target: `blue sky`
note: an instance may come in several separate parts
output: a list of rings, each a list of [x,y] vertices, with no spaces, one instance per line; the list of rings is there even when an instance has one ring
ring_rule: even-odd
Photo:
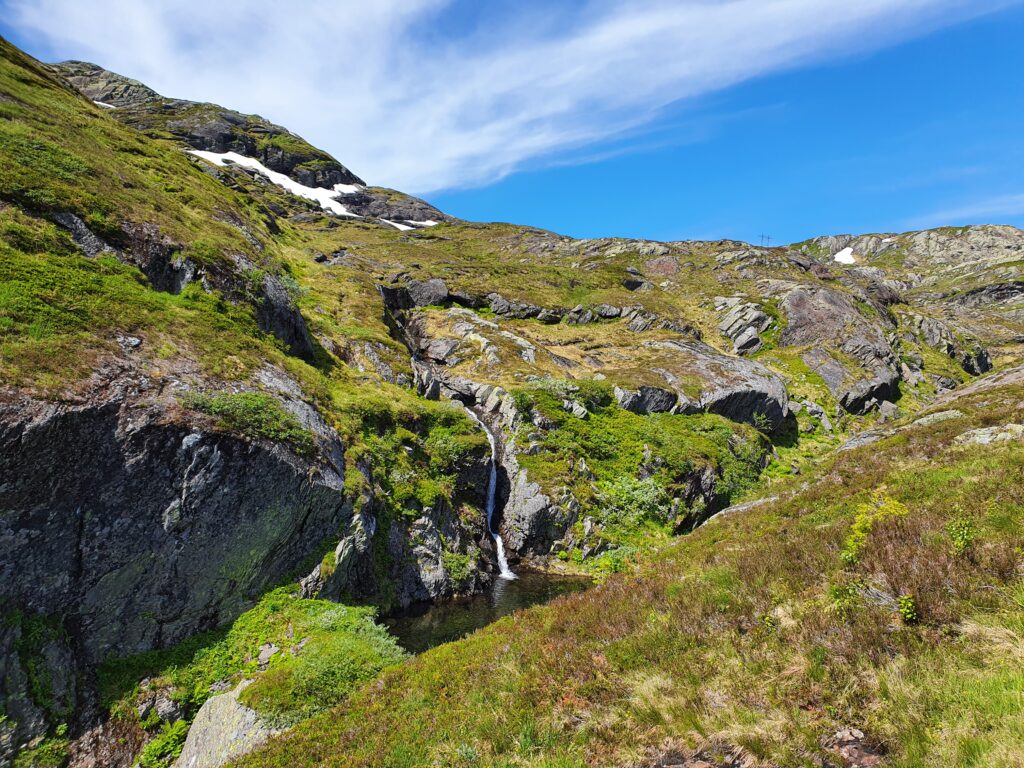
[[[522,222],[581,237],[616,235],[657,239],[720,238],[790,242],[823,233],[888,231],[973,222],[1024,223],[1024,3],[1013,0],[665,0],[540,2],[536,0],[379,0],[374,3],[297,1],[289,12],[270,0],[215,4],[196,0],[0,0],[0,32],[42,60],[85,58],[142,80],[168,95],[207,100],[267,116],[330,151],[368,181],[420,194],[450,213],[470,219]]]

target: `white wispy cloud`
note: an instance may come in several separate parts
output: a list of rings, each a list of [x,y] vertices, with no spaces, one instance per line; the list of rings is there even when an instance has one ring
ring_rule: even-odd
[[[938,210],[916,218],[908,222],[908,227],[918,229],[947,225],[986,223],[1015,223],[1024,218],[1024,193],[1000,195],[986,198],[961,205]]]
[[[211,101],[273,119],[331,152],[369,181],[419,193],[486,183],[531,163],[551,162],[651,124],[669,104],[710,94],[748,79],[802,65],[862,53],[1015,3],[1010,0],[582,0],[569,4],[495,3],[482,13],[483,23],[469,28],[456,24],[454,0],[317,0],[214,2],[199,0],[0,0],[10,24],[32,35],[57,56],[83,58],[143,81],[166,95]]]

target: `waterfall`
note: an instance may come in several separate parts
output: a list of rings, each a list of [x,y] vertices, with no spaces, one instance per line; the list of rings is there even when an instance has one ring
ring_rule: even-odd
[[[464,406],[469,417],[481,427],[487,436],[491,453],[489,467],[489,474],[486,501],[486,519],[488,531],[495,545],[500,577],[509,580],[517,578],[510,568],[505,554],[503,541],[499,533],[494,529],[492,520],[496,501],[497,487],[497,450],[496,439],[490,427],[485,423],[468,407]]]

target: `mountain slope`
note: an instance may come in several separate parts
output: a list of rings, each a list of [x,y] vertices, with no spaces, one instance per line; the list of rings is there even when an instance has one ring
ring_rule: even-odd
[[[237,694],[259,717],[308,715],[340,700],[321,695],[335,668],[316,664],[322,652],[370,654],[343,689],[374,676],[393,651],[364,636],[375,631],[312,598],[391,607],[485,589],[496,574],[495,544],[486,524],[488,440],[464,405],[494,433],[498,469],[495,525],[515,565],[557,566],[606,576],[654,560],[668,573],[703,569],[700,542],[658,551],[729,504],[808,472],[850,437],[863,442],[990,370],[1019,365],[1024,331],[1024,232],[993,225],[892,235],[829,237],[771,250],[734,242],[579,241],[524,226],[462,222],[402,193],[366,185],[336,159],[263,118],[171,98],[91,64],[42,65],[0,40],[0,524],[2,585],[0,762],[93,764],[131,765],[144,744],[152,765],[167,764],[203,705],[228,686],[256,676],[252,692]],[[537,759],[564,746],[530,741],[553,729],[545,703],[515,714],[524,731],[501,730]],[[316,720],[278,750],[365,715],[365,693],[339,721]],[[407,762],[452,759],[443,733],[432,748],[409,733]],[[956,464],[958,453],[941,454],[959,474],[1014,468],[1013,450],[998,462]],[[748,568],[719,587],[762,594],[764,573]],[[475,639],[425,658],[456,659],[471,676]],[[588,738],[565,741],[565,759],[603,759]],[[972,401],[968,420],[1005,422],[1010,411]],[[837,491],[826,537],[840,538],[846,512]],[[513,746],[469,743],[467,748],[504,761]],[[871,450],[835,458],[870,475]],[[518,638],[529,665],[547,629]],[[796,584],[802,565],[778,562],[772,577]],[[969,616],[980,599],[969,584],[956,601]],[[309,626],[315,652],[292,640],[293,625]],[[471,708],[449,712],[456,730],[481,713]],[[483,680],[466,681],[475,706],[487,696]],[[409,720],[393,728],[419,728],[421,711],[406,701]],[[400,681],[435,663],[425,659],[395,674]],[[505,682],[531,703],[534,696],[515,675]],[[950,626],[953,618],[928,614],[927,626]],[[626,760],[616,735],[608,752]],[[583,707],[584,691],[560,706]],[[1005,502],[989,485],[980,498]],[[742,529],[729,546],[749,547]],[[390,728],[388,717],[358,727]]]
[[[315,718],[238,764],[242,765],[657,766],[876,766],[1018,765],[1023,757],[1020,659],[1024,641],[1021,565],[1024,453],[1020,424],[1024,410],[1024,369],[946,400],[915,421],[904,421],[879,441],[837,454],[804,478],[782,486],[764,503],[714,519],[660,554],[633,576],[617,576],[589,591],[502,620],[464,640],[434,649],[391,671],[330,714]]]

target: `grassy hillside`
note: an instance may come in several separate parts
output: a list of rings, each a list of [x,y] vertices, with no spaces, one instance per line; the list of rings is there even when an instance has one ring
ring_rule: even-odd
[[[1022,534],[1024,454],[1019,438],[982,445],[955,441],[969,430],[1024,422],[1024,385],[1018,375],[991,387],[969,387],[989,349],[998,370],[1019,364],[1024,327],[1018,230],[982,227],[856,238],[857,266],[834,263],[840,243],[822,239],[777,249],[732,242],[579,241],[523,226],[444,220],[436,226],[401,230],[387,223],[387,204],[419,219],[430,214],[400,193],[368,187],[361,217],[337,217],[240,167],[214,167],[185,152],[221,108],[157,98],[113,109],[101,108],[0,38],[0,406],[75,409],[115,392],[159,416],[159,424],[233,436],[294,459],[311,475],[335,465],[346,506],[359,511],[371,562],[360,608],[300,596],[295,581],[314,570],[324,584],[338,569],[339,530],[318,532],[321,544],[296,558],[294,578],[184,643],[81,670],[74,663],[74,619],[2,606],[0,645],[19,655],[0,681],[28,689],[41,714],[18,766],[63,765],[74,740],[96,717],[77,723],[72,692],[49,673],[48,653],[86,687],[98,682],[102,712],[146,768],[171,764],[200,705],[227,686],[255,678],[241,698],[269,722],[294,727],[243,765],[534,766],[663,765],[697,756],[722,766],[728,753],[776,766],[817,765],[839,746],[898,766],[1019,765],[1024,762]],[[505,395],[489,413],[530,482],[573,511],[550,552],[559,567],[596,573],[606,580],[591,591],[509,617],[476,634],[409,660],[373,621],[375,610],[395,604],[393,568],[433,558],[450,594],[474,588],[491,561],[482,505],[487,438],[458,405],[418,395],[411,356],[422,361],[435,341],[446,351],[430,363],[436,374]],[[347,171],[324,152],[253,117],[260,155],[318,180]],[[749,404],[727,418],[699,401],[709,388],[753,390],[778,381],[780,425]],[[893,407],[845,408],[840,392],[880,374],[898,378]],[[680,407],[655,413],[623,406],[622,389],[670,388]],[[726,328],[732,307],[748,307],[761,324],[757,346],[740,351]],[[395,310],[383,296],[422,283],[443,281],[444,297]],[[727,504],[770,494],[774,499],[679,535]],[[886,436],[864,448],[834,452],[848,438],[870,428]],[[0,710],[0,765],[14,719]],[[451,512],[458,545],[430,515]],[[158,695],[176,704],[162,715],[143,706]],[[963,397],[934,404],[937,393],[966,386]],[[943,418],[915,426],[916,415],[954,409]],[[2,523],[25,511],[2,509]],[[423,545],[437,533],[438,553]]]
[[[505,619],[464,640],[434,649],[388,672],[334,712],[315,718],[240,765],[515,766],[654,765],[659,756],[700,751],[707,757],[736,750],[768,765],[818,765],[841,729],[863,730],[859,749],[882,755],[889,766],[1015,766],[1024,761],[1024,675],[1024,584],[1021,580],[1024,510],[1024,445],[1019,441],[959,446],[955,439],[969,430],[1022,421],[1024,385],[1018,382],[977,392],[942,407],[958,411],[930,425],[908,425],[872,446],[840,453],[812,473],[777,491],[780,499],[712,521],[650,561],[637,576],[615,576],[599,587]]]

